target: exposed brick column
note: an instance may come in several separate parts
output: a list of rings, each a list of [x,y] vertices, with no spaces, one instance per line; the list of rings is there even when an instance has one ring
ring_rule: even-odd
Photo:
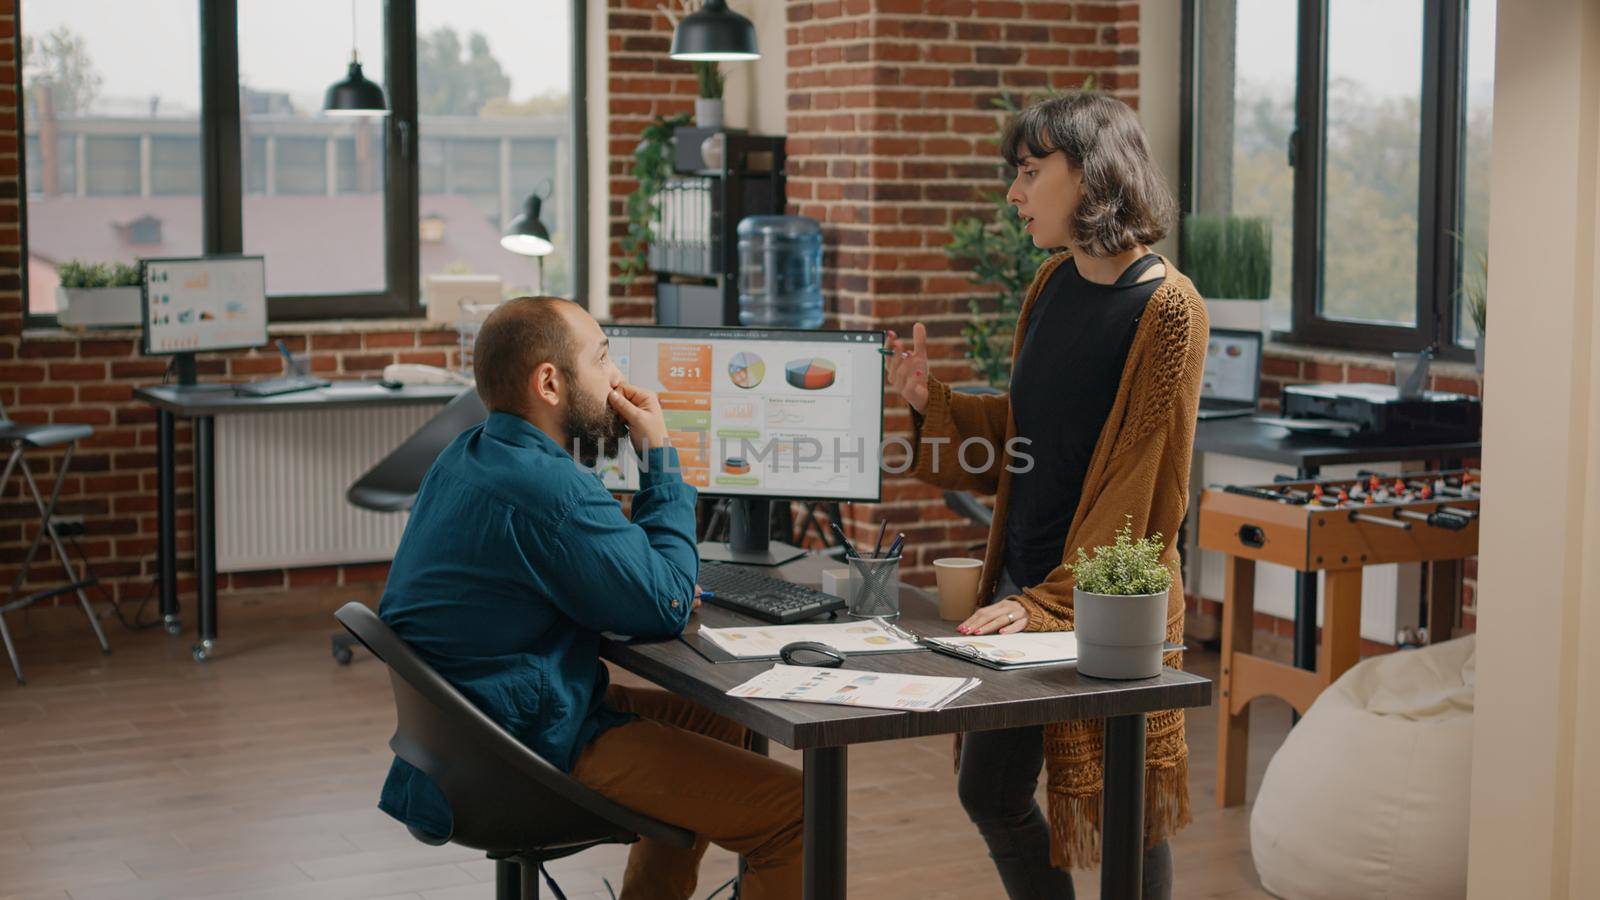
[[[1138,2],[1086,3],[956,0],[790,0],[788,8],[788,139],[790,212],[824,222],[824,284],[832,322],[846,328],[893,329],[905,334],[919,320],[928,325],[933,374],[953,384],[974,381],[961,334],[972,298],[994,302],[944,255],[951,223],[967,216],[989,216],[987,194],[1004,188],[1004,173],[994,140],[1000,116],[992,102],[1006,91],[1020,101],[1047,90],[1078,87],[1092,74],[1098,87],[1137,105]],[[937,490],[904,478],[885,477],[884,502],[877,510],[858,504],[848,513],[857,536],[868,536],[880,515],[907,532],[906,580],[930,584],[932,558],[962,554],[986,533],[948,513]],[[885,436],[910,434],[909,415],[896,397],[887,401]]]
[[[644,129],[657,116],[692,114],[697,88],[691,65],[668,58],[673,26],[657,7],[662,0],[607,0],[607,58],[609,143],[606,156],[609,189],[608,210],[610,248],[608,281],[611,318],[623,322],[654,322],[654,281],[649,272],[642,273],[630,287],[620,281],[621,238],[627,234],[626,199],[637,185],[630,175],[633,153]]]

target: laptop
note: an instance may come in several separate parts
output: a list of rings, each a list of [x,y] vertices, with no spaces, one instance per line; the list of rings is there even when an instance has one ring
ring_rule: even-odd
[[[1258,407],[1263,336],[1259,331],[1212,329],[1209,338],[1198,417],[1199,421],[1253,415]]]

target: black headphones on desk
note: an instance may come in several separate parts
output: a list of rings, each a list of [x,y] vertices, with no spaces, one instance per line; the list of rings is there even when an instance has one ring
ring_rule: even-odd
[[[845,660],[843,654],[830,646],[817,641],[797,641],[784,645],[779,652],[780,657],[784,664],[828,668],[841,667]]]

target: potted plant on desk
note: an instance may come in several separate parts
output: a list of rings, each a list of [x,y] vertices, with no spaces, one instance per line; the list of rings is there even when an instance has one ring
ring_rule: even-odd
[[[1074,604],[1079,674],[1108,679],[1135,679],[1159,675],[1166,630],[1168,596],[1173,572],[1160,560],[1163,544],[1160,533],[1138,540],[1131,539],[1131,515],[1111,545],[1094,548],[1092,557],[1079,548],[1077,562],[1067,564],[1075,578]]]

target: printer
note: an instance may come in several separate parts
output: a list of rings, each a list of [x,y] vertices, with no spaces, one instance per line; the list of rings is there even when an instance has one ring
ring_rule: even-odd
[[[1281,406],[1283,420],[1332,425],[1329,430],[1353,439],[1382,441],[1386,443],[1424,442],[1435,443],[1476,441],[1481,439],[1482,405],[1478,398],[1459,393],[1426,391],[1415,397],[1401,397],[1398,386],[1367,383],[1333,383],[1284,386],[1282,393]]]

